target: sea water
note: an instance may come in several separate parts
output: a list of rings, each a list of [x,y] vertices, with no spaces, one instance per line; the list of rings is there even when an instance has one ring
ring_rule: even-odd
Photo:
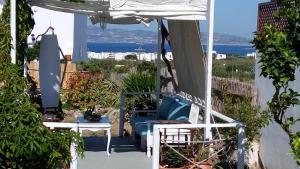
[[[113,52],[111,53],[118,52],[139,52],[154,53],[156,52],[158,47],[157,44],[146,44],[126,43],[93,43],[91,42],[87,44],[88,48],[88,51],[97,53],[106,52]],[[213,50],[220,54],[229,54],[241,56],[245,56],[249,53],[251,53],[255,52],[255,49],[250,45],[214,45]],[[167,44],[166,46],[165,44],[166,51],[170,51],[170,49]],[[201,46],[205,52],[206,49],[206,45]]]

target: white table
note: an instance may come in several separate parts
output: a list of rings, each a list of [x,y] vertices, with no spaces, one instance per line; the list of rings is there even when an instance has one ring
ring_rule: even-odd
[[[80,133],[81,136],[83,131],[84,130],[96,131],[103,130],[105,132],[104,135],[107,136],[107,155],[110,156],[110,150],[111,132],[111,125],[107,116],[102,116],[102,118],[97,122],[90,122],[86,120],[82,117],[77,117],[78,126],[78,130]]]

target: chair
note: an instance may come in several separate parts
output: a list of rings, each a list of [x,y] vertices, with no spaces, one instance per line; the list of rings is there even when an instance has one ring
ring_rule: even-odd
[[[156,124],[181,124],[186,123],[193,124],[197,124],[198,122],[200,108],[196,104],[192,103],[190,108],[189,117],[188,121],[174,120],[165,120],[151,121],[147,121],[147,133],[146,137],[147,147],[147,157],[151,157],[151,150],[153,143],[153,133],[152,135],[153,129],[153,125]],[[165,142],[173,144],[180,144],[180,142],[184,142],[184,144],[187,140],[188,144],[191,140],[191,130],[189,129],[165,129],[164,131],[160,131],[162,134],[163,132],[162,137],[164,137]],[[141,137],[141,145],[143,140]]]
[[[142,111],[140,112],[143,112],[144,116],[139,116],[139,111],[136,111],[132,116],[130,122],[132,126],[132,134],[136,139],[136,136],[140,136],[141,140],[141,148],[142,150],[146,150],[146,145],[147,125],[147,121],[155,121],[157,122],[161,120],[166,121],[175,121],[173,120],[184,122],[188,122],[188,117],[190,110],[191,106],[189,102],[187,102],[179,97],[165,96],[162,101],[161,105],[158,109],[158,113],[154,114],[146,114]]]

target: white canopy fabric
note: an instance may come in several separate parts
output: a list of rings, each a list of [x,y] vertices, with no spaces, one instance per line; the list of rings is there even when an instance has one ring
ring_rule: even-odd
[[[45,8],[58,11],[74,13],[82,13],[87,14],[91,16],[106,17],[114,19],[118,19],[122,18],[126,19],[131,18],[142,20],[146,18],[149,19],[157,19],[180,20],[206,20],[207,0],[146,0],[112,0],[108,1],[104,0],[87,0],[81,3],[79,2],[67,2],[60,0],[31,0],[31,5]]]
[[[175,21],[171,20],[173,21],[168,21],[168,26],[169,28],[171,45],[174,61],[176,71],[178,80],[178,86],[179,90],[204,100],[205,96],[205,66],[204,55],[201,44],[200,39],[200,30],[199,25],[197,21]]]

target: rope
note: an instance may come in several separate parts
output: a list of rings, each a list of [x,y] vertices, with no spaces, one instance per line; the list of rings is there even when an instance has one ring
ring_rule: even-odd
[[[204,163],[204,162],[218,154],[220,152],[224,150],[224,147],[221,149],[215,152],[209,156],[207,156],[209,157],[201,161],[196,163],[188,158],[186,157],[178,151],[166,143],[164,144],[171,149],[176,153],[189,162],[196,166],[200,168],[203,168],[198,164]]]
[[[188,161],[194,165],[195,165],[200,168],[200,166],[199,165],[188,158],[186,157],[175,149],[166,143],[164,144],[172,150],[183,158]]]
[[[221,135],[217,127],[216,129],[217,133],[219,137],[219,139],[222,139]],[[211,116],[213,123],[216,123],[215,120],[214,116],[212,114]]]

